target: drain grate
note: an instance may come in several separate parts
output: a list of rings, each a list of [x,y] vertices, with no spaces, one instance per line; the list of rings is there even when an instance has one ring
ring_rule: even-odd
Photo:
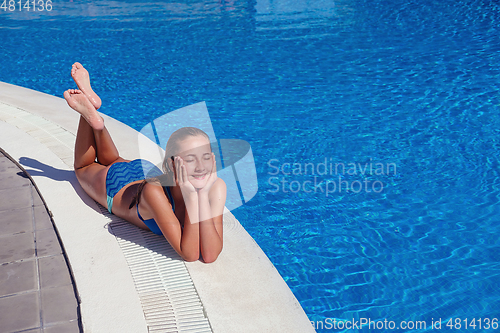
[[[123,252],[131,272],[143,309],[149,332],[180,333],[186,332],[207,333],[212,333],[208,319],[205,315],[203,307],[184,262],[181,258],[163,237],[136,227],[127,222],[122,220],[111,214],[103,207],[99,205],[103,213],[113,221],[108,225],[116,238]]]

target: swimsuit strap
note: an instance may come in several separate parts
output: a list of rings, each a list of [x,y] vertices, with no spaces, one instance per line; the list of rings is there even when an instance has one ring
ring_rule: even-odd
[[[140,214],[139,211],[138,207],[138,203],[136,204],[137,214],[140,219],[140,220],[144,222],[144,220]]]
[[[149,230],[155,234],[160,235],[162,235],[162,232],[155,220],[153,218],[148,220],[144,220],[140,214],[138,208],[138,204],[136,205],[137,209],[137,212],[138,216],[144,223],[149,229]]]
[[[171,203],[173,211],[175,212],[175,200],[174,202],[173,197],[171,193],[170,187],[167,186],[163,188],[167,189],[166,190],[167,195]]]

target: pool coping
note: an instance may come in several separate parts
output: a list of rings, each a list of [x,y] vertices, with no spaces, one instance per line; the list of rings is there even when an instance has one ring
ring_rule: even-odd
[[[68,107],[64,99],[18,86],[0,82],[0,113],[5,105],[42,118],[55,126],[31,124],[27,126],[20,113],[6,121],[0,119],[0,140],[4,149],[17,160],[28,157],[45,165],[44,173],[32,175],[41,191],[50,210],[68,256],[78,289],[84,330],[90,332],[147,332],[147,326],[141,304],[126,260],[115,238],[106,227],[109,221],[101,212],[98,204],[81,189],[72,170],[74,138],[78,123],[79,115]],[[207,265],[199,261],[184,263],[201,301],[213,332],[314,332],[314,328],[297,300],[267,256],[230,212],[224,214],[224,249],[216,262]],[[151,155],[143,151],[144,141],[141,137],[141,151],[139,155],[137,138],[141,136],[137,131],[110,117],[102,115],[122,157],[131,158],[140,156],[157,163],[157,145],[151,141]],[[54,139],[38,141],[33,135],[41,131],[49,133]]]

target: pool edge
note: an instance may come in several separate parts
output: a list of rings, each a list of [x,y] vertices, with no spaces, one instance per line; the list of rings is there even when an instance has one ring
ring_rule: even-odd
[[[299,303],[274,266],[253,239],[233,216],[229,212],[227,218],[231,220],[231,227],[224,229],[225,243],[223,252],[215,263],[205,264],[199,262],[185,263],[200,297],[214,332],[233,332],[237,331],[252,332],[314,332],[313,327]],[[43,118],[56,124],[72,134],[76,131],[79,115],[68,107],[64,99],[7,83],[0,82],[0,101]],[[107,126],[115,141],[121,155],[125,157],[138,157],[139,153],[136,140],[132,143],[130,138],[138,138],[138,132],[126,125],[103,114]],[[54,183],[42,182],[41,192],[54,192]],[[93,331],[101,330],[99,322],[105,323],[106,318],[101,318],[91,325]],[[18,157],[31,153],[18,146],[14,156]],[[70,149],[74,142],[64,142]],[[66,155],[66,164],[72,159]],[[142,152],[140,156],[144,158],[149,157]],[[81,314],[85,325],[85,313]],[[97,318],[97,314],[86,313]],[[83,291],[79,293],[87,293],[93,291]],[[127,293],[131,292],[129,284]],[[136,319],[139,327],[141,321]],[[155,154],[151,158],[154,162]],[[59,222],[54,217],[55,223]]]

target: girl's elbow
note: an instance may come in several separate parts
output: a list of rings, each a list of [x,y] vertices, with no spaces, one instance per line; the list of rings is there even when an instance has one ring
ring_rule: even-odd
[[[202,253],[203,261],[206,263],[212,263],[216,261],[222,249],[219,251],[206,251]]]
[[[181,256],[185,261],[190,262],[197,261],[199,258],[199,252],[195,253],[183,253]]]
[[[203,257],[204,262],[207,263],[211,263],[215,262],[218,257],[218,255],[213,255],[211,256]]]

